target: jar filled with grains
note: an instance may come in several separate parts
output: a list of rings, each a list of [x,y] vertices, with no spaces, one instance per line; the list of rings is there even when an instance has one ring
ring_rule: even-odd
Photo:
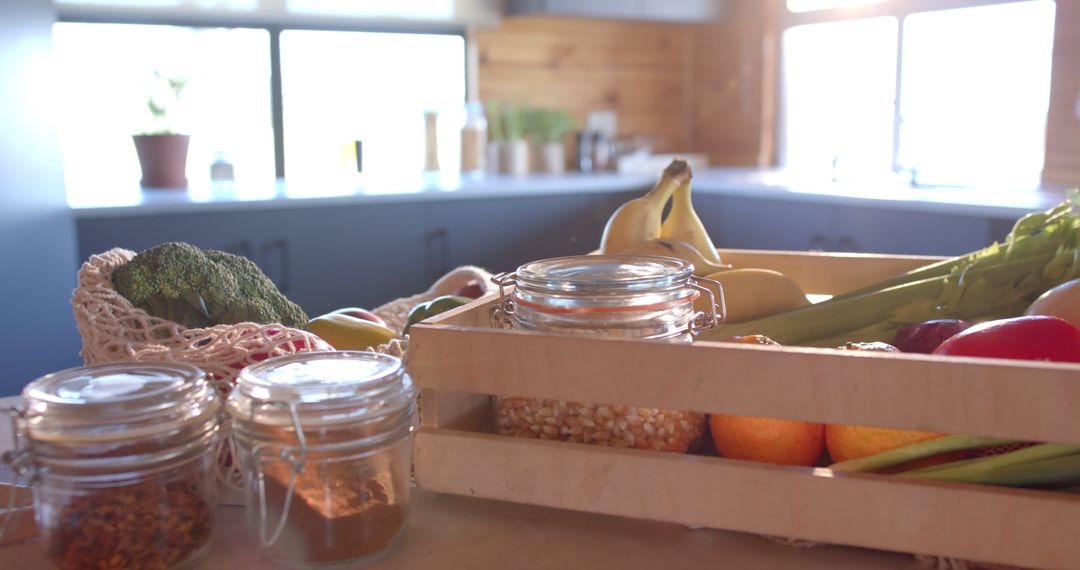
[[[416,392],[399,359],[381,353],[358,351],[300,353],[266,360],[243,369],[226,406],[231,416],[245,480],[245,497],[249,530],[267,557],[277,563],[304,568],[343,564],[373,557],[383,552],[405,527],[408,513],[412,438]]]
[[[208,550],[212,537],[217,500],[215,450],[219,440],[220,399],[201,369],[181,364],[120,363],[70,369],[45,376],[29,384],[23,391],[24,406],[15,413],[16,450],[6,457],[19,474],[32,482],[36,516],[48,557],[60,569],[169,569],[192,562]]]
[[[694,335],[715,325],[723,316],[723,297],[714,298],[712,290],[699,284],[691,264],[672,258],[641,256],[612,256],[590,255],[542,260],[523,265],[515,273],[497,275],[492,280],[500,286],[500,301],[491,311],[494,326],[551,333],[625,337],[671,342],[691,342]],[[627,448],[682,453],[692,449],[704,433],[705,415],[700,413],[618,405],[610,405],[517,397],[495,398],[495,430],[498,434]],[[712,312],[694,312],[694,300],[702,293],[710,297]],[[712,288],[720,292],[719,283]]]

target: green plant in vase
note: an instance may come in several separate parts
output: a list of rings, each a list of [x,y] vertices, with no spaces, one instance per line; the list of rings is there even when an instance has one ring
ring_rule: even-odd
[[[147,89],[146,103],[150,122],[147,128],[134,135],[133,139],[142,172],[141,185],[145,188],[163,188],[174,189],[187,187],[186,168],[190,135],[181,133],[180,108],[181,98],[189,83],[187,78],[165,76],[159,71],[155,71],[153,79]]]
[[[542,171],[551,174],[560,174],[565,171],[566,155],[564,138],[579,127],[575,117],[563,109],[536,108],[530,112],[529,125],[530,136],[536,146],[536,154]]]

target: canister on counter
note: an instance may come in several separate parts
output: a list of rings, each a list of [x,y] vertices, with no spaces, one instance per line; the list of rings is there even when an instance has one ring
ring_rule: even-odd
[[[693,266],[682,260],[663,257],[616,255],[586,255],[542,260],[522,265],[513,273],[497,275],[491,279],[500,287],[500,302],[493,306],[492,318],[494,326],[551,333],[648,339],[669,342],[690,342],[693,336],[716,325],[724,316],[722,289],[716,281],[706,288],[692,274]],[[692,449],[704,432],[705,414],[637,407],[516,397],[495,398],[495,433],[520,437],[682,453]],[[696,313],[693,300],[707,294],[712,311]]]
[[[399,359],[385,354],[364,351],[308,352],[273,358],[243,369],[226,405],[232,419],[245,479],[245,494],[250,534],[269,559],[280,564],[303,568],[344,564],[373,557],[383,552],[404,528],[408,517],[412,435],[415,410],[415,390]]]
[[[34,506],[47,557],[60,569],[106,568],[174,568],[191,563],[209,550],[214,529],[217,487],[215,453],[218,442],[221,405],[216,390],[199,368],[182,364],[118,363],[70,369],[44,376],[28,385],[23,392],[24,406],[15,411],[16,448],[5,458],[34,489]]]

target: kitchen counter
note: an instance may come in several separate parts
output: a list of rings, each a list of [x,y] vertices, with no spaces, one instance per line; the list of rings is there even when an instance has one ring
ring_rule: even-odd
[[[597,194],[644,191],[656,180],[654,175],[603,173],[587,174],[574,172],[563,175],[460,177],[454,174],[370,179],[347,184],[340,181],[304,182],[268,181],[263,184],[236,185],[228,182],[181,190],[126,188],[100,193],[68,195],[76,219],[198,212],[338,206],[351,204],[424,202],[492,198],[554,196],[572,194]],[[877,183],[836,182],[797,176],[783,171],[746,168],[713,168],[695,174],[694,191],[699,195],[738,196],[781,201],[880,208],[1014,219],[1028,212],[1046,209],[1063,200],[1064,194],[1059,188],[1033,191],[944,188],[914,188],[893,182]]]
[[[834,546],[807,549],[780,545],[758,536],[706,529],[694,530],[676,525],[589,514],[448,495],[415,490],[409,524],[402,536],[379,558],[351,567],[375,570],[480,570],[507,568],[516,570],[593,569],[639,570],[668,568],[714,570],[718,568],[827,570],[850,569],[869,570],[916,570],[923,567],[908,555]],[[217,539],[208,557],[193,567],[199,570],[233,570],[239,568],[274,568],[254,550],[246,533],[243,507],[221,506]],[[33,570],[51,568],[39,541],[0,547],[0,567]]]
[[[831,570],[846,568],[865,570],[914,570],[922,567],[909,555],[834,546],[805,549],[781,545],[753,535],[707,529],[693,530],[677,525],[582,513],[448,495],[416,490],[413,497],[409,527],[383,556],[355,568],[374,569],[484,570],[498,568],[521,570],[575,569],[579,568],[633,570],[665,568],[713,570],[717,568]],[[243,507],[223,506],[219,508],[217,539],[208,557],[194,567],[203,570],[274,567],[261,558],[246,534]],[[0,567],[32,570],[52,568],[38,540],[0,547]],[[11,446],[8,423],[0,421],[0,454]],[[17,397],[0,398],[0,407],[14,405]]]

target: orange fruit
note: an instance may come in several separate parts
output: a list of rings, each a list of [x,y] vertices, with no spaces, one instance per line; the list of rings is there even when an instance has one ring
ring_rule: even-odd
[[[817,464],[824,449],[824,425],[808,422],[743,416],[711,415],[709,421],[710,431],[719,454],[724,457],[776,464],[812,466]]]
[[[831,458],[834,462],[839,462],[863,457],[927,440],[941,437],[945,434],[916,431],[846,425],[830,424],[825,427],[825,442]]]

